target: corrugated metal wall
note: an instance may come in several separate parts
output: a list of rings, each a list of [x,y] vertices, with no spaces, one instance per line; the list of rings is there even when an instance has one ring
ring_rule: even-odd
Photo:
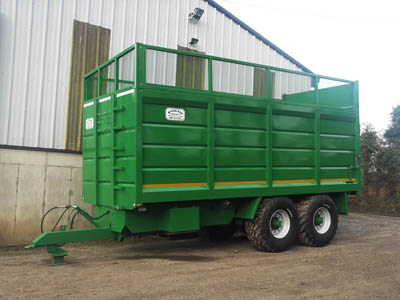
[[[203,0],[66,0],[62,1],[46,0],[28,0],[22,1],[0,0],[0,144],[63,149],[65,144],[65,136],[72,33],[74,19],[111,29],[111,44],[110,55],[113,56],[135,42],[138,42],[177,49],[178,45],[188,48],[188,41],[193,37],[199,38],[199,43],[194,49],[213,55],[298,70],[299,68]],[[204,15],[196,26],[188,21],[188,15],[196,7],[204,8]]]

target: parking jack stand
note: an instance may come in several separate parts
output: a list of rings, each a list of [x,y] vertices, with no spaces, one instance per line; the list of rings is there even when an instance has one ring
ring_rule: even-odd
[[[65,257],[68,253],[68,251],[53,245],[49,245],[51,246],[47,246],[47,253],[51,254],[52,256],[51,264],[54,265],[62,264],[65,263],[64,260],[64,255]]]

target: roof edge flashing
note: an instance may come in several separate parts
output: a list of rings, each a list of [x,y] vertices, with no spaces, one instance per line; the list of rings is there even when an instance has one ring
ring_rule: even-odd
[[[305,72],[314,73],[308,68],[292,57],[280,48],[253,29],[249,26],[220,5],[213,0],[203,0],[212,6],[232,20],[240,26],[256,37],[267,45],[274,50],[280,54]]]

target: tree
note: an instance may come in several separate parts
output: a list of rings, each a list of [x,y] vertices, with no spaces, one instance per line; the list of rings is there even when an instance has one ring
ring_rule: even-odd
[[[365,124],[360,137],[361,159],[364,169],[364,177],[366,173],[372,173],[377,171],[377,159],[381,150],[382,146],[382,140],[379,136],[378,133],[372,124],[369,123]]]
[[[395,106],[391,113],[391,121],[389,126],[387,130],[385,131],[384,136],[386,142],[386,146],[383,158],[384,164],[384,168],[388,176],[386,176],[386,186],[389,198],[395,196],[399,201],[400,191],[400,105]]]
[[[389,147],[400,149],[400,105],[396,105],[398,106],[394,107],[391,113],[391,122],[388,129],[385,131],[384,136],[387,142]]]
[[[363,126],[363,129],[360,138],[361,162],[363,166],[362,172],[363,174],[363,186],[361,195],[361,199],[365,201],[369,199],[376,198],[378,197],[381,186],[382,176],[380,176],[382,172],[381,163],[382,154],[383,146],[383,141],[380,137],[378,133],[372,124],[368,123]]]
[[[362,170],[364,183],[360,197],[363,201],[382,202],[392,201],[396,202],[400,202],[400,105],[394,107],[391,116],[391,121],[389,126],[381,137],[374,127],[374,126],[368,123],[364,125],[360,138],[361,161],[363,166]]]

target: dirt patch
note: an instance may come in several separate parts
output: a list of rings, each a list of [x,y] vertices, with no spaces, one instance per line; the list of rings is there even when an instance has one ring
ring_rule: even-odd
[[[400,299],[400,218],[360,214],[352,214],[347,217],[341,217],[337,236],[331,244],[323,248],[313,248],[297,246],[286,252],[276,254],[256,252],[244,237],[237,237],[228,242],[211,244],[196,240],[171,241],[166,239],[152,238],[131,239],[122,243],[112,242],[96,242],[68,245],[69,255],[66,259],[69,263],[58,266],[48,266],[49,256],[43,249],[26,250],[18,248],[0,248],[0,299],[165,299],[364,299]]]

